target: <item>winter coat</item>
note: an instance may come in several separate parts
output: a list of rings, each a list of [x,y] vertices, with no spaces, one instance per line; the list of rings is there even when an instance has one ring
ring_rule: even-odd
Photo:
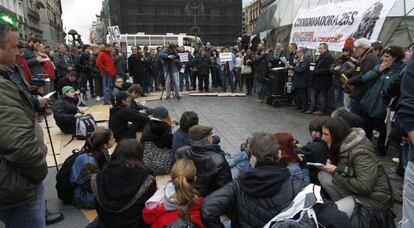
[[[128,70],[129,74],[134,80],[135,81],[142,86],[144,82],[144,70],[145,66],[143,61],[141,60],[142,56],[139,54],[133,54],[129,56],[128,61]]]
[[[143,144],[148,141],[153,142],[157,147],[162,148],[166,148],[171,149],[172,147],[172,140],[173,138],[171,126],[167,123],[163,121],[153,118],[146,125],[143,130],[142,134],[141,143]]]
[[[66,86],[70,86],[74,88],[76,90],[78,90],[78,85],[77,81],[73,81],[73,82],[69,80],[70,79],[66,76],[64,77],[59,79],[59,81],[57,83],[57,91],[61,96],[62,94],[62,88]]]
[[[387,176],[384,167],[375,154],[375,150],[373,145],[365,136],[364,130],[360,128],[352,128],[351,132],[345,139],[340,148],[338,166],[333,176],[333,184],[334,184],[352,193],[357,200],[364,206],[374,208],[388,208],[392,207],[392,197],[390,187],[387,180]],[[354,176],[351,177],[340,175],[346,165],[354,170]]]
[[[182,158],[186,158],[190,159],[194,162],[197,169],[197,176],[194,185],[202,197],[206,196],[230,182],[232,178],[230,167],[225,158],[225,154],[218,145],[211,145],[193,146],[177,150],[176,157],[178,159]]]
[[[70,71],[69,72],[69,67],[74,68],[74,63],[72,58],[71,55],[69,55],[65,53],[56,53],[53,58],[53,62],[56,68],[56,78],[59,79],[65,77]]]
[[[31,48],[24,48],[23,51],[23,56],[26,60],[27,64],[28,65],[31,72],[32,76],[36,76],[37,75],[42,74],[42,69],[41,64],[37,59],[37,55],[36,50],[35,50]]]
[[[343,74],[349,79],[353,76],[357,62],[359,61],[351,56],[348,61],[343,64],[341,68],[341,74]],[[344,89],[345,93],[350,94],[352,91],[350,87],[349,86],[345,86]]]
[[[14,82],[17,87],[18,87],[19,91],[23,93],[29,101],[33,110],[38,111],[39,107],[39,103],[37,95],[32,94],[29,86],[30,86],[25,80],[23,77],[23,73],[20,67],[16,65],[15,66],[13,72],[9,74],[9,79]]]
[[[406,133],[410,132],[414,130],[414,93],[413,95],[414,87],[414,55],[413,55],[407,65],[406,73],[403,77],[401,84],[401,97],[398,105],[399,109],[397,115],[397,120],[401,122],[404,129]],[[409,157],[410,161],[414,161],[414,154],[410,152]]]
[[[161,61],[161,62],[163,69],[163,73],[166,74],[171,74],[169,73],[175,74],[179,73],[180,69],[180,60],[178,55],[176,54],[178,53],[173,53],[168,50],[164,50],[159,53],[159,56],[158,56]],[[170,55],[174,55],[176,57],[173,59],[169,59],[168,56]]]
[[[116,70],[116,74],[120,76],[122,76],[126,74],[127,64],[126,60],[123,54],[122,53],[118,53],[113,55],[113,59]]]
[[[104,227],[131,228],[143,228],[148,227],[144,222],[142,216],[142,211],[145,206],[145,202],[156,192],[156,184],[155,179],[146,169],[135,167],[125,167],[125,165],[114,165],[103,170],[95,176],[92,177],[91,183],[92,189],[98,203],[97,206],[97,212],[100,224]]]
[[[78,108],[74,99],[68,97],[64,95],[62,95],[58,101],[54,103],[53,108],[53,116],[57,125],[63,133],[68,134],[72,134],[75,130],[75,128],[76,120],[74,116],[78,113]]]
[[[198,74],[201,75],[209,75],[211,65],[212,65],[210,57],[208,57],[207,55],[203,57],[199,56],[195,58],[194,63],[194,68],[195,66],[198,70]]]
[[[336,58],[330,68],[330,71],[333,76],[332,84],[335,88],[339,89],[342,88],[342,85],[340,80],[342,72],[341,70],[343,65],[350,59],[347,57],[339,56],[341,57]],[[339,71],[335,71],[335,69],[338,65],[340,68],[340,70]]]
[[[256,54],[254,57],[254,68],[253,66],[254,74],[254,79],[259,82],[263,81],[265,77],[266,77],[268,72],[268,68],[267,63],[268,65],[267,56],[268,55],[260,55]]]
[[[96,65],[97,55],[95,54],[91,54],[89,58],[89,63],[91,76],[94,78],[96,78],[100,77],[100,73],[99,70]]]
[[[293,87],[296,88],[300,89],[303,88],[307,88],[308,86],[309,77],[311,77],[310,66],[310,59],[305,56],[302,61],[299,61],[299,62],[295,67],[291,69],[294,73],[293,82]]]
[[[301,182],[291,178],[288,169],[280,167],[278,164],[271,162],[258,162],[255,168],[241,175],[230,183],[206,197],[202,206],[201,213],[203,221],[206,227],[222,227],[220,220],[220,216],[225,214],[229,216],[232,221],[232,227],[248,228],[253,227],[262,227],[291,203],[295,197],[305,185]]]
[[[355,67],[355,70],[353,76],[348,80],[348,84],[353,86],[352,91],[350,95],[350,98],[359,101],[363,98],[365,94],[371,86],[373,84],[369,82],[363,82],[362,79],[363,75],[374,68],[375,66],[379,64],[379,60],[378,56],[374,53],[372,48],[371,48],[366,50],[366,51],[362,56],[357,63]]]
[[[405,67],[405,64],[401,61],[394,63],[391,67],[383,72],[380,72],[378,65],[372,70],[363,75],[362,80],[365,83],[373,84],[372,85],[361,100],[361,107],[364,112],[373,118],[380,119],[384,119],[386,115],[386,109],[388,106],[390,101],[386,94],[386,92],[392,82],[398,78]]]
[[[164,187],[164,195],[163,204],[160,204],[154,208],[148,209],[150,208],[144,208],[142,212],[144,221],[153,228],[163,227],[174,222],[178,219],[179,215],[178,211],[177,206],[172,198],[175,193],[175,189],[168,198],[168,192]],[[201,216],[200,212],[201,210],[202,198],[198,197],[195,201],[187,210],[187,212],[190,217],[191,221],[195,226],[195,228],[205,228],[201,220]],[[171,186],[174,190],[174,185],[170,182],[166,186]]]
[[[145,60],[145,65],[147,66],[148,70],[148,71],[152,77],[157,77],[160,73],[162,69],[160,60],[159,60],[157,56],[153,56],[149,55]]]
[[[325,164],[328,156],[329,150],[325,142],[320,138],[317,137],[313,139],[313,141],[308,143],[303,147],[296,150],[297,154],[303,154],[304,156],[304,162],[320,163]],[[318,180],[317,175],[319,171],[320,170],[316,167],[310,166],[308,167],[309,171],[309,174],[311,182],[314,183]]]
[[[113,77],[116,75],[116,71],[114,63],[112,57],[111,52],[106,50],[101,50],[98,55],[96,62],[96,66],[97,66],[101,74],[107,73],[109,77]]]
[[[175,156],[177,150],[185,146],[191,146],[190,139],[188,132],[184,132],[183,130],[179,129],[173,134],[172,147],[172,152]]]
[[[36,122],[35,116],[30,102],[18,88],[9,78],[11,70],[0,64],[0,95],[2,98],[0,101],[0,120],[2,128],[0,136],[0,183],[0,209],[14,207],[34,200],[37,194],[36,190],[38,185],[43,181],[47,174],[47,166],[45,158],[46,149],[43,143],[43,137],[39,137],[42,131],[40,127]]]
[[[328,90],[331,85],[332,81],[332,75],[330,71],[330,66],[333,64],[334,60],[330,52],[326,51],[325,53],[321,54],[319,58],[316,62],[315,68],[313,74],[312,88],[319,90],[326,91]]]
[[[120,105],[116,105],[110,110],[109,125],[109,129],[111,129],[115,138],[117,142],[121,141],[122,139],[131,138],[136,138],[136,132],[133,130],[139,130],[143,128],[149,120],[149,119],[146,115],[139,112],[128,107],[124,107]],[[129,126],[129,122],[133,123]]]

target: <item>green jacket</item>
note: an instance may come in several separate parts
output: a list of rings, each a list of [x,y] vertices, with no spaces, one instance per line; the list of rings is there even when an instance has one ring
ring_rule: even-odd
[[[27,202],[34,199],[36,195],[36,186],[41,183],[47,174],[47,166],[44,151],[44,145],[41,141],[41,134],[38,127],[35,124],[35,117],[29,101],[25,96],[9,78],[11,72],[5,67],[0,65],[0,141],[0,209],[16,206]]]
[[[361,101],[361,106],[364,112],[373,118],[381,119],[385,118],[386,114],[386,109],[390,101],[385,94],[389,87],[392,82],[397,79],[405,67],[405,63],[400,61],[394,63],[390,68],[385,71],[381,73],[379,70],[379,65],[375,66],[372,70],[363,75],[362,80],[364,82],[370,82],[374,83],[369,89]]]
[[[387,177],[383,166],[374,153],[374,148],[372,144],[365,136],[364,130],[360,128],[352,128],[350,135],[346,138],[341,146],[339,156],[338,166],[343,165],[350,167],[354,170],[354,177],[345,177],[341,175],[338,170],[334,172],[333,183],[352,193],[357,200],[363,205],[368,207],[377,208],[392,207],[392,199],[390,187],[388,183]]]

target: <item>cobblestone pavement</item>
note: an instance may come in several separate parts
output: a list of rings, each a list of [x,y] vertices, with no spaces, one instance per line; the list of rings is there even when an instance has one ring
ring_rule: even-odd
[[[170,112],[170,115],[177,121],[184,111],[194,111],[198,113],[201,124],[212,126],[214,133],[221,137],[221,144],[224,151],[229,152],[233,152],[238,150],[241,143],[248,136],[257,131],[278,132],[290,132],[302,143],[306,143],[309,139],[307,127],[312,116],[299,113],[291,107],[276,108],[263,104],[257,103],[254,97],[184,97],[182,100],[154,101],[146,103],[150,106],[164,105]],[[61,204],[56,195],[55,186],[55,178],[56,170],[50,167],[48,176],[44,183],[46,187],[46,197],[50,209],[54,211],[62,208],[65,215],[65,221],[48,227],[85,227],[88,221],[85,215],[79,210],[71,206]],[[390,162],[390,157],[383,159],[389,172],[395,170],[396,165]],[[401,205],[397,203],[394,209],[397,215],[396,222],[401,216]],[[396,181],[393,185],[397,187],[402,181]]]

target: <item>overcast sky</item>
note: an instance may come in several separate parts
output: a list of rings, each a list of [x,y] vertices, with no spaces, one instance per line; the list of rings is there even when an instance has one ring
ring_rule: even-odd
[[[91,26],[92,21],[96,19],[95,15],[100,13],[102,6],[102,0],[62,0],[62,9],[63,13],[62,18],[65,31],[66,33],[71,29],[75,29],[81,36],[84,43],[89,43],[89,30]],[[244,5],[249,3],[253,0],[243,0]]]

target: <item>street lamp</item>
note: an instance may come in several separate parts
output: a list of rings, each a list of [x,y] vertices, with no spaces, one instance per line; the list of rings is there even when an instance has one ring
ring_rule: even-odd
[[[187,15],[192,15],[193,17],[193,27],[191,28],[191,32],[194,33],[195,39],[196,44],[197,42],[197,33],[201,32],[200,31],[200,29],[197,25],[197,16],[198,14],[203,15],[204,13],[204,3],[192,2],[193,3],[187,2],[185,6],[185,11]]]

